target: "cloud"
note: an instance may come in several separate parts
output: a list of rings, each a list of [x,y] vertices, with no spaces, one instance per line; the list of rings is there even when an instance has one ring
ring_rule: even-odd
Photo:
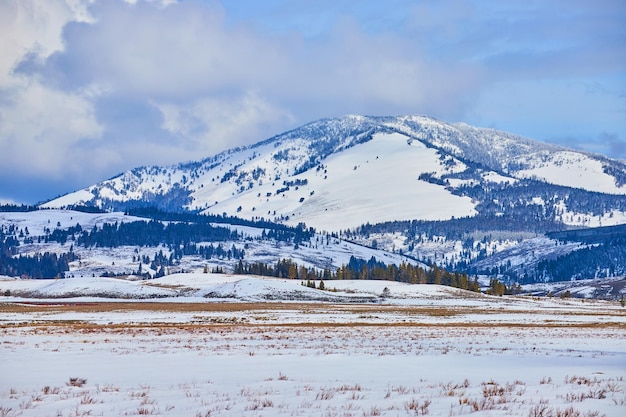
[[[0,3],[0,51],[0,87],[5,88],[15,82],[12,73],[13,68],[23,59],[24,55],[37,56],[40,60],[44,60],[55,51],[62,49],[63,45],[61,34],[63,26],[70,20],[87,20],[85,6],[79,3],[73,4],[60,0],[53,0],[42,2],[35,0],[9,0]]]
[[[190,1],[165,6],[139,1],[134,4],[116,1],[96,2],[88,10],[94,21],[71,21],[63,29],[64,46],[43,60],[37,55],[26,55],[16,70],[20,76],[39,79],[46,88],[75,97],[91,92],[91,100],[85,103],[102,127],[103,142],[114,144],[122,159],[120,146],[144,147],[143,160],[161,164],[166,159],[155,151],[168,148],[165,142],[170,141],[171,151],[165,153],[170,159],[196,157],[199,152],[215,152],[231,146],[254,142],[288,127],[320,117],[350,113],[387,114],[414,112],[441,116],[449,114],[461,115],[466,101],[452,98],[475,94],[474,83],[481,73],[470,64],[450,69],[441,63],[424,61],[419,45],[393,34],[378,36],[365,34],[356,20],[349,17],[340,18],[326,38],[311,40],[296,35],[259,33],[251,27],[226,24],[225,11],[219,5]],[[133,152],[123,151],[124,159],[139,162]]]
[[[171,163],[202,158],[230,147],[253,143],[312,120],[346,114],[427,114],[446,120],[490,125],[540,139],[569,137],[580,128],[584,137],[597,137],[605,131],[626,135],[617,115],[624,110],[624,55],[626,7],[620,1],[603,3],[603,7],[585,2],[501,2],[485,1],[445,3],[395,0],[391,3],[318,1],[295,4],[282,0],[270,2],[154,1],[23,0],[0,3],[0,165],[13,176],[58,178],[58,188],[92,183],[138,165]],[[613,150],[620,152],[619,140]]]
[[[288,125],[294,123],[293,117],[288,110],[277,108],[265,101],[253,92],[248,92],[238,97],[213,97],[201,99],[185,104],[162,103],[157,105],[163,116],[162,128],[181,139],[182,145],[193,152],[200,151],[207,155],[216,149],[245,145],[257,140],[277,125]]]
[[[82,155],[76,154],[74,145],[85,138],[94,138],[99,136],[101,129],[97,122],[87,99],[78,95],[71,95],[57,92],[46,88],[35,81],[23,85],[9,101],[9,105],[0,108],[0,136],[3,142],[3,150],[0,154],[0,164],[6,172],[34,171],[44,175],[59,176],[64,170],[73,175],[82,171],[78,160]]]
[[[238,90],[241,86],[262,80],[273,69],[280,65],[284,55],[274,42],[244,28],[225,28],[222,8],[198,1],[183,2],[165,7],[157,7],[151,3],[141,1],[131,4],[115,1],[97,2],[90,10],[97,19],[96,23],[73,22],[66,25],[64,32],[66,47],[49,58],[42,70],[49,77],[48,81],[65,90],[81,88],[96,84],[107,90],[113,89],[124,94],[159,99],[197,99],[219,91]]]
[[[211,97],[232,99],[252,90],[266,101],[302,102],[306,105],[324,105],[331,103],[348,111],[357,103],[380,103],[379,107],[426,107],[440,96],[445,97],[470,83],[456,83],[462,70],[464,78],[475,76],[470,64],[454,68],[425,60],[418,44],[394,35],[372,36],[364,33],[357,22],[347,17],[338,21],[326,39],[311,41],[292,34],[270,35],[246,27],[226,25],[223,9],[192,1],[159,8],[143,1],[133,5],[114,2],[100,2],[90,10],[97,19],[96,23],[69,23],[64,30],[66,48],[50,57],[41,71],[48,77],[48,82],[66,91],[97,85],[105,90],[114,89],[125,94],[160,101],[196,101]]]
[[[84,139],[92,139],[100,135],[100,127],[95,119],[90,99],[82,93],[66,93],[44,85],[39,76],[24,76],[16,73],[19,63],[25,59],[40,66],[53,52],[63,49],[62,28],[70,20],[84,21],[89,19],[85,5],[79,2],[54,0],[43,2],[32,0],[0,2],[0,108],[0,162],[2,198],[9,201],[36,201],[37,197],[29,194],[29,190],[38,190],[41,196],[47,195],[38,185],[63,180],[69,175],[83,174],[85,168],[79,163],[74,163],[72,158],[77,156],[73,149],[75,144]]]
[[[604,151],[612,155],[617,158],[626,159],[626,139],[620,137],[616,133],[612,133],[602,132],[599,137],[599,142],[606,144]]]

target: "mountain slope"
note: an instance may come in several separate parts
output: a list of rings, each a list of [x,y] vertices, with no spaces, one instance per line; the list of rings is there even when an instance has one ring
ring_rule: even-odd
[[[413,116],[398,118],[389,124],[398,130],[418,138],[457,157],[479,163],[492,170],[517,178],[536,178],[551,184],[560,185],[592,191],[614,194],[626,195],[625,165],[618,161],[614,161],[603,157],[535,141],[493,129],[478,128],[462,123],[453,125]]]
[[[236,148],[203,160],[166,167],[143,167],[134,169],[111,179],[44,204],[45,208],[89,205],[109,209],[125,210],[130,207],[154,206],[167,210],[192,210],[296,224],[302,222],[321,230],[338,231],[362,225],[403,220],[446,220],[463,217],[488,216],[510,216],[527,221],[533,217],[557,224],[592,226],[603,224],[618,224],[626,218],[626,166],[619,161],[541,143],[492,129],[481,129],[462,124],[449,124],[421,116],[385,117],[346,116],[342,118],[321,120],[244,148]]]
[[[135,213],[160,211],[175,212],[191,211],[257,220],[264,224],[281,223],[314,233],[300,224],[317,229],[315,237],[303,246],[293,239],[278,244],[237,239],[226,243],[224,248],[246,249],[245,260],[272,263],[289,256],[307,267],[334,269],[353,256],[366,260],[375,254],[389,264],[407,259],[484,277],[526,283],[617,276],[626,273],[626,249],[623,238],[600,229],[592,233],[602,241],[587,242],[578,232],[563,240],[560,234],[573,228],[605,227],[626,224],[626,166],[621,161],[533,141],[500,131],[447,123],[421,116],[381,117],[348,116],[317,121],[250,146],[229,150],[203,160],[164,167],[139,167],[100,183],[45,203],[43,208],[88,206]],[[93,273],[121,273],[126,261],[138,266],[137,256],[111,254],[92,264]],[[167,257],[180,252],[182,248],[168,245]],[[190,267],[197,268],[207,264],[201,259]]]

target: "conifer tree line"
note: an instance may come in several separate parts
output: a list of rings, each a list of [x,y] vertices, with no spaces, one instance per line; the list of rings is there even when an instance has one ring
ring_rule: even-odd
[[[62,278],[65,272],[69,270],[69,263],[77,259],[73,252],[59,254],[47,252],[31,256],[17,255],[17,248],[19,241],[12,235],[7,235],[5,228],[0,228],[0,275],[17,276],[27,276],[33,278]]]
[[[39,210],[37,206],[30,205],[26,205],[22,204],[23,205],[11,204],[4,204],[0,205],[0,212],[27,212]]]
[[[17,235],[26,238],[23,230],[18,232],[18,228],[14,226],[6,227],[2,226],[0,229],[0,275],[15,276],[26,276],[36,278],[50,278],[63,277],[65,271],[69,271],[69,263],[77,259],[72,252],[60,254],[47,252],[31,256],[17,255],[17,248],[20,244]]]
[[[47,252],[30,256],[25,256],[21,255],[17,257],[8,256],[6,251],[0,251],[0,275],[13,276],[25,276],[38,279],[45,278],[63,278],[65,272],[69,270],[69,263],[77,259],[73,252],[59,254]]]
[[[438,284],[477,292],[481,291],[476,276],[472,279],[468,277],[466,273],[450,272],[433,265],[427,269],[404,262],[400,266],[393,264],[387,265],[378,261],[373,257],[368,261],[352,256],[348,264],[342,266],[335,271],[328,269],[318,270],[300,265],[290,259],[283,259],[272,265],[260,262],[244,263],[241,259],[234,270],[234,274],[249,274],[281,278],[298,279],[306,282],[308,287],[315,286],[314,281],[320,281],[318,288],[324,289],[323,281],[336,280],[382,280],[418,284]],[[507,287],[496,279],[493,279],[488,293],[496,295],[510,294],[514,292],[513,288]],[[326,289],[329,284],[325,284]]]
[[[73,252],[59,254],[47,252],[31,256],[17,255],[17,248],[20,243],[16,236],[20,236],[15,227],[11,227],[5,228],[0,226],[0,275],[13,276],[25,276],[35,278],[59,278],[64,277],[64,273],[69,270],[69,263],[77,259]],[[20,234],[26,239],[22,230]]]
[[[99,227],[95,226],[91,231],[84,231],[75,239],[78,245],[87,247],[94,246],[103,247],[136,246],[157,246],[161,244],[170,245],[180,245],[191,242],[206,241],[222,241],[239,238],[239,233],[223,227],[215,227],[208,224],[194,224],[173,222],[165,224],[160,221],[152,220],[148,222],[142,221],[116,223],[106,223]]]

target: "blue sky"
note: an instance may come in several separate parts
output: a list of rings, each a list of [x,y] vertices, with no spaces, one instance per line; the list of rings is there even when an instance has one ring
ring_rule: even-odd
[[[523,136],[626,159],[626,19],[626,2],[620,0],[570,1],[443,1],[239,0],[235,1],[1,0],[0,13],[0,202],[34,203],[82,188],[137,166],[197,160],[232,147],[250,144],[319,118],[355,114],[379,115],[422,114],[448,121],[502,129]]]

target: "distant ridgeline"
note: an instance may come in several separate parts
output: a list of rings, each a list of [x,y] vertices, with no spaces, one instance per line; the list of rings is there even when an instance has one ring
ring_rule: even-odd
[[[499,215],[493,214],[480,214],[476,216],[440,221],[426,221],[420,220],[387,222],[373,225],[367,224],[353,230],[342,231],[342,237],[349,239],[368,239],[372,234],[399,233],[406,239],[408,253],[414,253],[415,248],[426,242],[435,242],[439,239],[461,242],[463,250],[458,256],[448,260],[442,259],[436,260],[429,257],[417,256],[418,260],[428,265],[436,263],[444,269],[464,271],[469,274],[487,275],[498,277],[505,282],[526,284],[540,282],[552,282],[620,276],[626,274],[626,225],[608,226],[568,230],[566,225],[541,216],[542,206],[528,206],[526,217],[520,217],[518,213],[510,215],[505,212]],[[523,262],[517,265],[512,265],[508,262],[488,267],[481,266],[481,261],[490,259],[490,255],[484,249],[472,256],[471,251],[478,240],[484,247],[499,239],[515,240],[527,235],[544,236],[553,240],[558,244],[575,243],[580,244],[567,254],[548,256],[535,262]],[[616,195],[616,199],[626,203],[626,198]],[[545,234],[541,230],[553,230]]]
[[[540,207],[531,204],[528,208],[528,219],[494,213],[443,221],[398,221],[364,226],[330,235],[376,248],[377,243],[372,234],[400,232],[406,242],[405,253],[401,250],[394,251],[406,256],[419,254],[418,245],[442,238],[458,242],[462,249],[458,257],[433,259],[427,256],[414,256],[415,262],[431,266],[429,271],[414,265],[387,265],[373,258],[369,260],[354,258],[337,269],[304,270],[291,261],[278,261],[274,264],[245,263],[247,244],[251,240],[284,242],[296,247],[314,237],[315,231],[302,223],[294,227],[262,220],[257,221],[222,215],[202,215],[192,212],[169,212],[153,207],[128,208],[124,214],[145,218],[141,220],[107,223],[85,230],[79,224],[69,227],[44,228],[43,234],[34,236],[14,225],[0,225],[0,275],[46,278],[64,277],[70,268],[68,263],[79,260],[74,247],[118,248],[124,246],[161,247],[152,258],[143,256],[135,261],[150,267],[151,272],[139,270],[124,272],[152,278],[164,275],[167,267],[179,265],[183,256],[197,256],[206,260],[223,260],[232,265],[237,274],[254,274],[307,280],[358,279],[379,279],[412,283],[438,283],[475,291],[474,282],[467,275],[488,275],[512,286],[503,288],[491,288],[494,293],[514,292],[516,284],[562,281],[624,275],[626,271],[626,225],[570,230],[563,230],[566,226],[536,215]],[[491,236],[497,232],[501,240],[520,235],[545,236],[544,240],[553,252],[546,256],[539,254],[534,260],[493,262],[486,250],[476,248],[477,242],[483,248],[490,245]],[[56,242],[70,248],[64,253],[43,251],[34,255],[19,255],[19,246],[50,243]],[[0,206],[0,212],[26,212],[35,210],[32,206]],[[231,226],[246,226],[263,230],[258,236],[247,236]],[[96,207],[78,206],[71,209],[84,212],[101,212]],[[537,233],[542,230],[555,230],[544,235]],[[506,230],[501,229],[503,222],[510,222]],[[529,252],[535,252],[535,247],[529,246]],[[569,249],[559,252],[559,246]]]
[[[582,232],[565,238],[547,232],[566,232],[572,228],[626,223],[626,165],[623,161],[540,142],[494,129],[477,128],[463,123],[451,124],[425,116],[411,115],[388,117],[349,115],[315,121],[248,146],[230,149],[204,159],[175,165],[137,167],[84,189],[43,203],[43,207],[119,211],[160,221],[244,225],[250,225],[288,236],[292,232],[269,222],[248,222],[225,215],[254,219],[264,218],[281,224],[293,219],[336,233],[338,237],[360,245],[405,256],[446,270],[493,276],[504,281],[525,283],[613,276],[624,274],[626,249],[618,233],[599,237],[593,243]],[[198,219],[185,210],[225,214]],[[117,239],[102,232],[89,237],[100,241]]]
[[[581,242],[588,246],[555,259],[542,261],[536,269],[535,273],[539,276],[547,276],[552,281],[561,281],[592,276],[600,271],[604,272],[604,276],[616,276],[626,274],[626,225],[617,225],[598,228],[581,229],[548,233],[548,237],[564,242]]]
[[[25,205],[7,204],[3,204],[5,205],[0,205],[0,212],[29,212],[39,210],[38,206]]]
[[[155,254],[154,259],[141,259],[158,272],[156,276],[164,275],[164,267],[175,265],[184,255],[198,255],[206,259],[243,259],[245,254],[244,247],[237,248],[234,244],[228,249],[220,243],[228,241],[244,242],[246,237],[241,233],[226,227],[211,225],[216,224],[251,226],[264,229],[258,239],[285,242],[296,245],[311,238],[316,232],[312,229],[306,229],[303,224],[293,227],[266,222],[258,222],[223,216],[208,216],[191,213],[168,213],[156,209],[142,208],[129,211],[125,214],[147,217],[146,220],[127,222],[104,223],[99,227],[95,226],[90,230],[84,230],[80,224],[67,228],[44,229],[44,235],[36,236],[29,235],[15,225],[0,225],[0,275],[17,276],[24,276],[32,278],[50,278],[63,277],[69,269],[69,263],[78,259],[73,250],[74,246],[117,248],[123,246],[144,246],[151,247],[166,246],[171,255],[165,257],[162,252]],[[48,252],[34,256],[17,256],[20,239],[26,244],[57,242],[61,244],[71,243],[69,252],[58,255]],[[138,275],[147,275],[138,271]],[[198,242],[213,242],[208,244]]]
[[[613,277],[626,275],[626,225],[618,225],[593,228],[570,230],[546,233],[546,237],[555,240],[557,245],[570,243],[577,245],[576,249],[562,255],[542,259],[535,263],[525,263],[515,266],[509,264],[491,268],[484,269],[468,267],[468,272],[504,277],[505,282],[518,282],[522,284],[540,282],[554,282],[598,278]]]

